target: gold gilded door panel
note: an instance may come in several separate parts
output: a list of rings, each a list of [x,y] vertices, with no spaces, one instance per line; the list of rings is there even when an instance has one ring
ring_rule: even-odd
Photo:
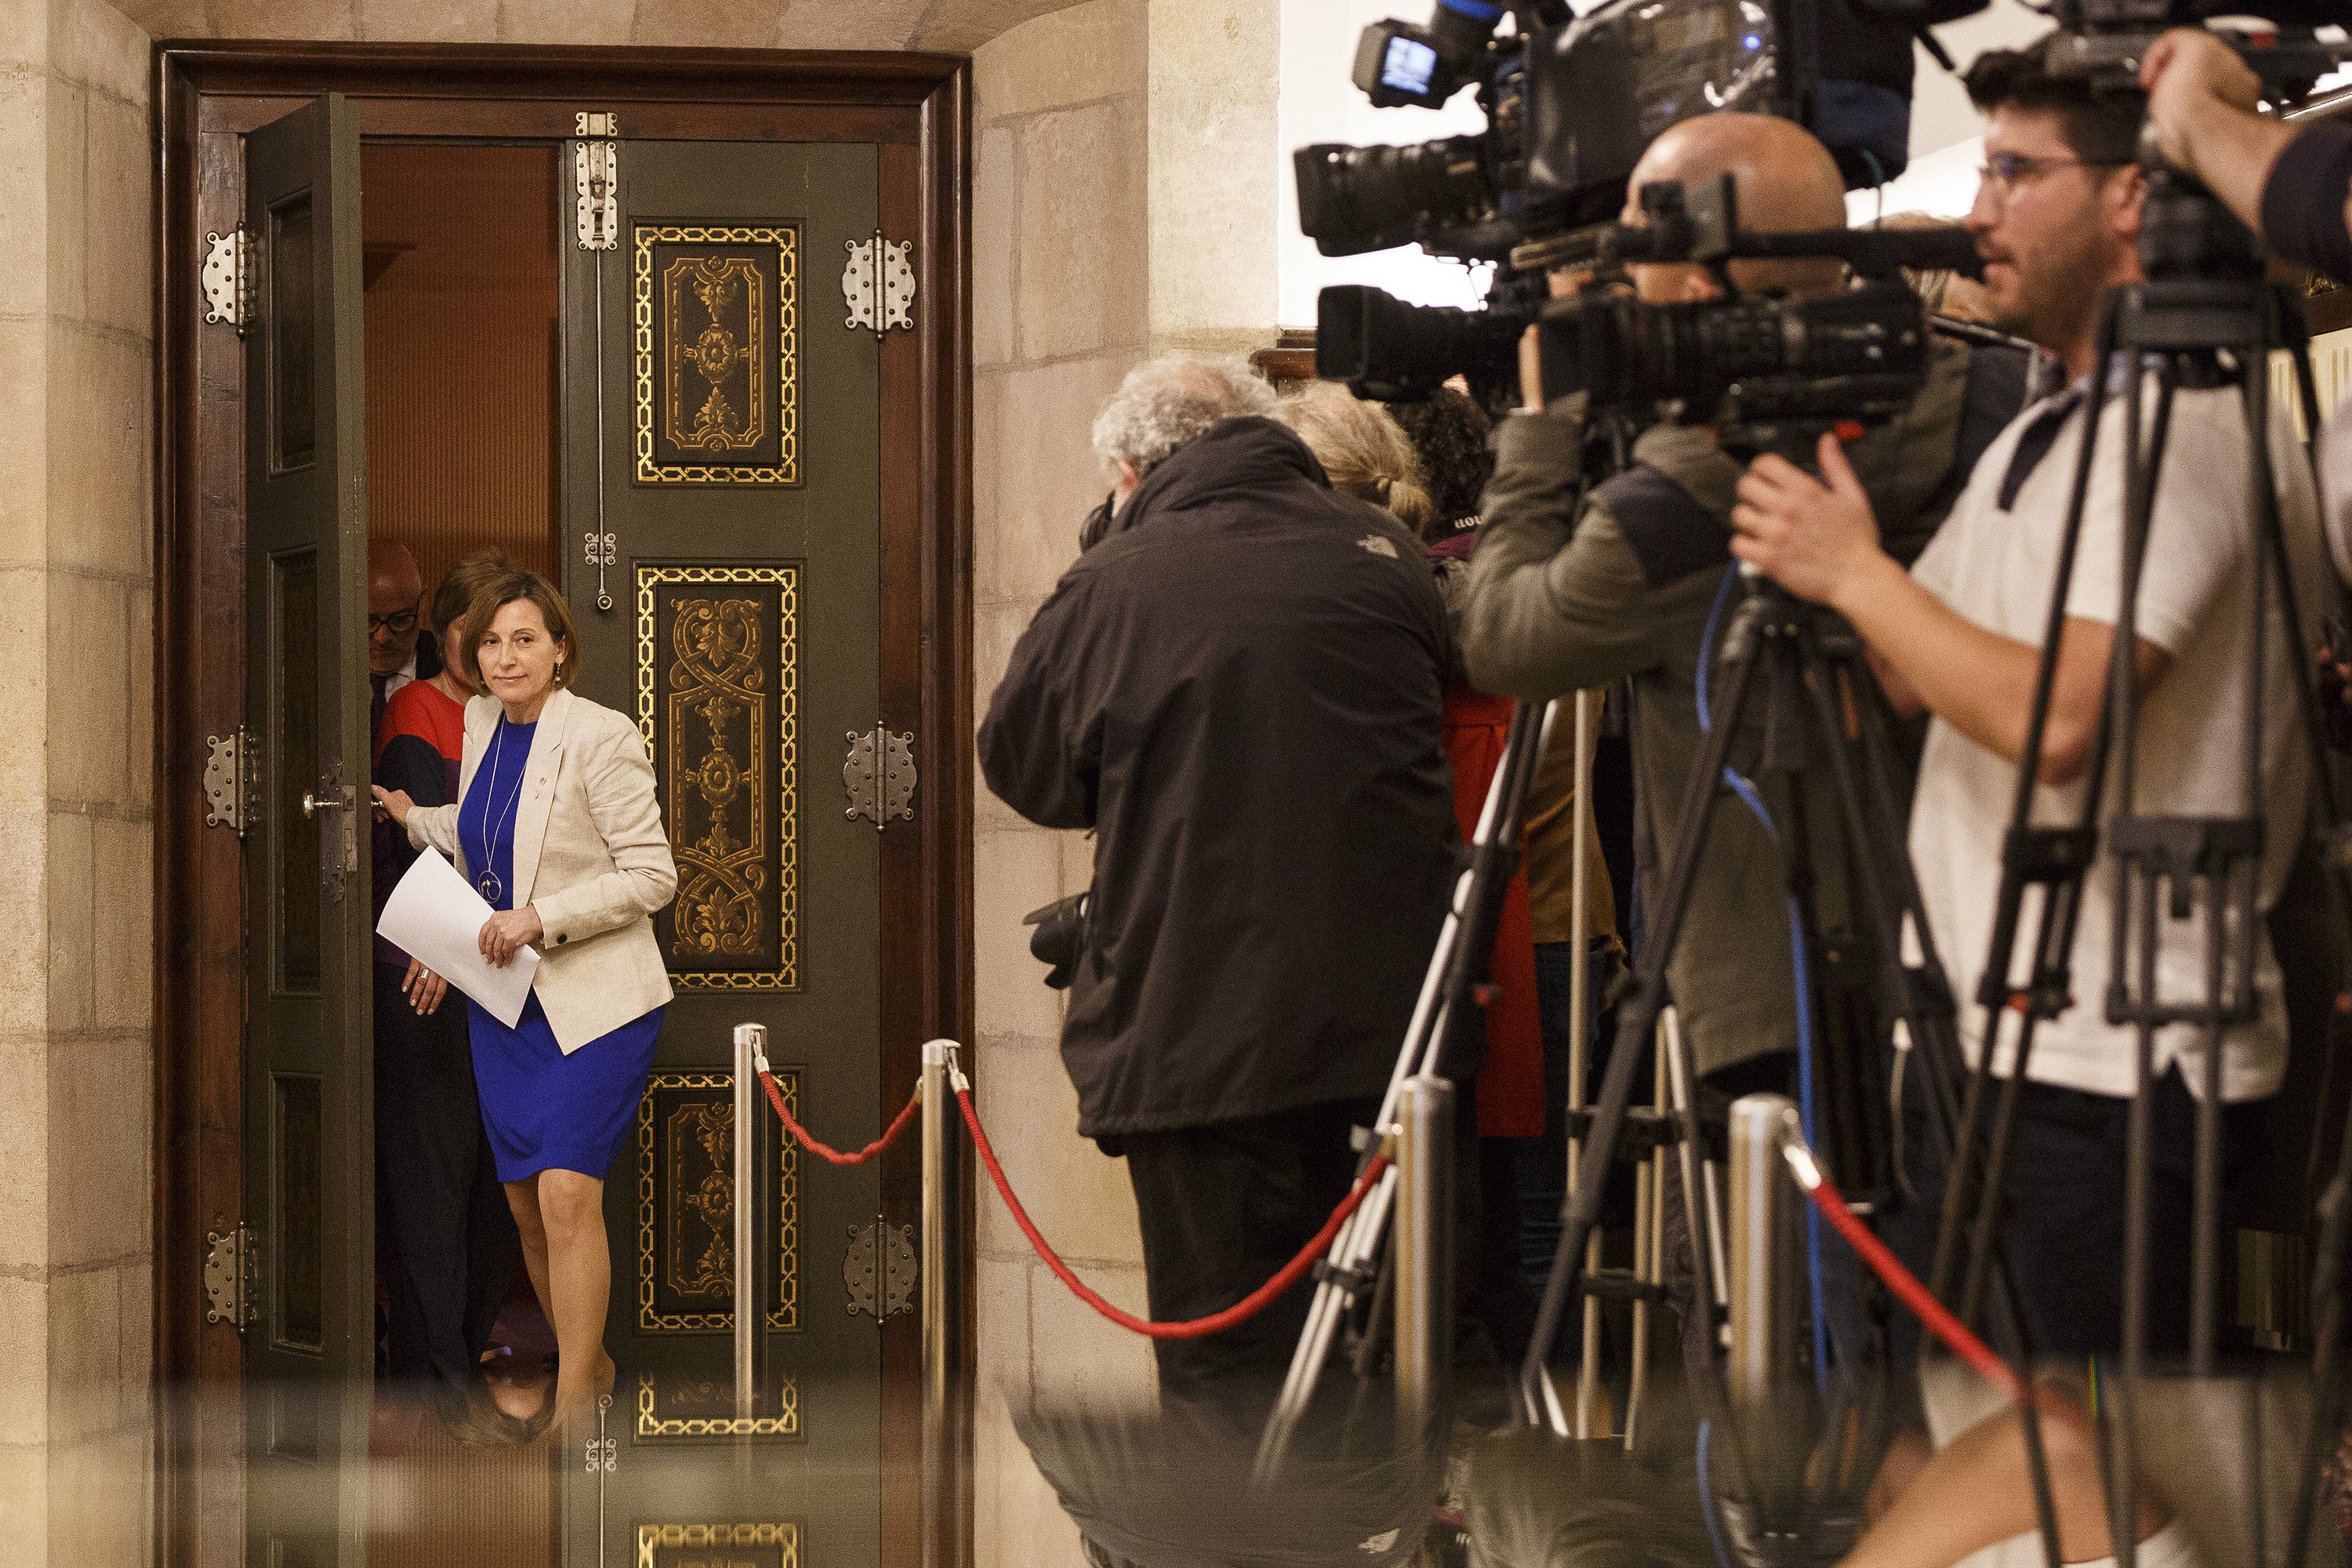
[[[622,1372],[593,1471],[582,1455],[564,1467],[568,1563],[795,1563],[803,1542],[832,1566],[881,1561],[882,1340],[877,1321],[849,1309],[845,1238],[875,1225],[883,1205],[877,1167],[835,1168],[784,1147],[772,1166],[774,1231],[757,1259],[767,1379],[749,1416],[733,1406],[733,1028],[761,1024],[786,1096],[816,1136],[854,1148],[880,1132],[883,856],[873,827],[843,813],[840,737],[871,730],[881,703],[880,353],[872,333],[847,330],[839,278],[847,241],[871,239],[879,212],[879,153],[872,144],[624,141],[614,250],[566,249],[563,415],[566,536],[576,542],[566,576],[583,641],[582,692],[635,718],[649,753],[680,884],[655,927],[675,989],[634,1147],[607,1184],[607,1222],[616,1247],[609,1347]],[[758,1539],[711,1534],[721,1528],[775,1531]]]

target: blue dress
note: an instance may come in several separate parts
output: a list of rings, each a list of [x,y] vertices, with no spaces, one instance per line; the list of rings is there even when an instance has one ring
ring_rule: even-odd
[[[552,1167],[604,1179],[625,1147],[646,1086],[665,1009],[656,1009],[564,1055],[533,991],[516,1026],[509,1027],[469,998],[467,1004],[471,1047],[483,1117],[501,1183],[519,1181]],[[514,827],[536,724],[518,725],[502,721],[460,806],[457,832],[468,875],[496,910],[512,909]],[[497,880],[484,889],[485,869]]]

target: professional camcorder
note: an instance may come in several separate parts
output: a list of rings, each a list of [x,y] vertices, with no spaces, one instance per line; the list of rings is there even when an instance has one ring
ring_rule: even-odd
[[[1693,194],[1672,183],[1643,187],[1644,226],[1593,225],[1524,248],[1527,278],[1560,266],[1591,272],[1593,280],[1570,299],[1539,299],[1477,311],[1411,306],[1368,286],[1330,287],[1319,297],[1318,375],[1345,382],[1360,395],[1392,401],[1423,396],[1456,373],[1506,402],[1517,398],[1517,342],[1527,324],[1540,326],[1545,387],[1553,395],[1583,390],[1595,420],[1619,418],[1639,426],[1667,416],[1714,426],[1728,450],[1804,451],[1822,430],[1875,425],[1898,415],[1918,393],[1927,373],[1928,326],[1922,302],[1900,278],[1902,268],[1977,270],[1973,241],[1962,232],[1830,230],[1772,235],[1740,228],[1736,184],[1728,178]],[[1853,286],[1819,297],[1742,296],[1675,305],[1643,304],[1616,281],[1629,262],[1693,262],[1723,271],[1733,259],[1835,259],[1854,272]]]
[[[1789,114],[1812,126],[1844,165],[1898,172],[1904,160],[1912,31],[1982,8],[1979,0],[1609,0],[1580,19],[1549,0],[1517,7],[1517,31],[1496,37],[1502,9],[1475,0],[1442,0],[1427,26],[1384,21],[1365,30],[1354,78],[1376,105],[1436,105],[1474,85],[1488,123],[1485,132],[1400,147],[1307,146],[1294,155],[1302,227],[1328,256],[1415,243],[1433,254],[1498,264],[1483,310],[1419,308],[1362,286],[1326,289],[1318,308],[1318,374],[1383,400],[1422,397],[1457,373],[1491,408],[1517,402],[1517,343],[1528,324],[1544,324],[1548,386],[1591,391],[1594,406],[1646,422],[1663,404],[1774,442],[1786,421],[1871,423],[1905,405],[1925,368],[1925,335],[1918,302],[1898,280],[1899,267],[1975,268],[1966,237],[1909,234],[1865,242],[1852,235],[1768,236],[1741,233],[1729,193],[1644,194],[1648,228],[1615,227],[1633,165],[1658,133],[1684,119],[1721,110]],[[1607,284],[1615,264],[1641,260],[1725,261],[1769,256],[1846,258],[1864,281],[1824,299],[1739,298],[1692,306],[1643,307]],[[1601,268],[1602,282],[1570,302],[1547,299],[1546,271],[1580,262]],[[1854,47],[1853,37],[1892,39],[1899,68]],[[1849,40],[1832,50],[1829,25]]]
[[[2053,11],[2059,26],[2047,42],[2047,64],[2053,73],[2090,77],[2095,85],[2124,92],[2137,92],[2139,64],[2155,40],[2168,27],[2200,26],[2212,18],[2259,18],[2262,25],[2251,30],[2238,24],[2218,29],[2271,89],[2288,99],[2303,97],[2315,80],[2346,60],[2347,8],[2341,0],[2066,0]]]

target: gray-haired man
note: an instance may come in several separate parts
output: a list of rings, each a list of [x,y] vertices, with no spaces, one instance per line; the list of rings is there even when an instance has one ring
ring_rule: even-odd
[[[1062,1054],[1080,1097],[1080,1131],[1127,1159],[1139,1205],[1152,1316],[1182,1320],[1232,1306],[1289,1258],[1345,1194],[1354,1170],[1348,1130],[1375,1111],[1444,910],[1455,837],[1440,721],[1449,644],[1444,610],[1419,542],[1383,511],[1335,491],[1298,438],[1265,416],[1272,393],[1240,363],[1175,358],[1138,366],[1097,419],[1094,446],[1118,485],[1108,518],[1017,644],[978,738],[986,781],[1012,807],[1042,825],[1097,831],[1092,896],[1063,1032]],[[1195,1342],[1157,1342],[1163,1405],[1255,1436],[1303,1324],[1307,1292],[1297,1291],[1249,1324]]]

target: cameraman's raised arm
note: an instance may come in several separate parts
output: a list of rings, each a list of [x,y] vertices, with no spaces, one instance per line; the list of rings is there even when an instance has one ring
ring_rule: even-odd
[[[1601,685],[1668,661],[1694,596],[1702,616],[1714,575],[1703,573],[1662,587],[1652,587],[1613,514],[1597,497],[1579,500],[1584,426],[1582,395],[1565,396],[1538,410],[1531,405],[1539,395],[1530,370],[1525,377],[1531,406],[1513,414],[1497,432],[1497,464],[1483,497],[1481,540],[1454,600],[1458,641],[1471,683],[1481,689],[1537,700]]]
[[[1732,552],[1800,597],[1826,605],[1851,622],[1888,681],[1970,740],[2011,763],[2022,755],[2039,655],[2036,647],[1981,626],[1953,610],[1934,587],[1953,571],[1951,538],[1941,533],[1910,572],[1881,550],[1874,511],[1834,436],[1823,436],[1819,451],[1822,480],[1777,457],[1759,458],[1740,482]],[[2115,633],[2110,623],[2070,615],[2063,623],[2040,775],[2044,784],[2070,783],[2084,766],[2096,728]],[[2137,648],[2143,693],[2161,677],[2170,658],[2159,644],[2143,638]]]
[[[2323,122],[2299,128],[2255,113],[2261,81],[2231,47],[2202,28],[2179,28],[2163,35],[2142,65],[2141,82],[2150,92],[2148,113],[2165,159],[2200,179],[2272,247],[2292,261],[2352,285],[2352,127]]]

